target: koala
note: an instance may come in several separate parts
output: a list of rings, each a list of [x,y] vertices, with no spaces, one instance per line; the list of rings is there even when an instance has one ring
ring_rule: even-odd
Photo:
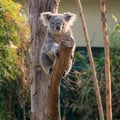
[[[40,21],[41,19],[43,23],[47,28],[45,38],[43,44],[41,48],[40,57],[40,62],[41,66],[46,74],[49,75],[52,73],[52,69],[54,65],[54,62],[57,57],[59,57],[59,48],[61,40],[60,38],[65,35],[67,35],[73,38],[73,36],[70,26],[72,26],[74,21],[75,21],[76,15],[72,13],[68,12],[61,14],[54,14],[50,12],[43,12],[42,14],[41,12]],[[68,62],[68,66],[67,64],[65,71],[64,72],[64,76],[66,76],[69,72],[71,70],[72,64],[72,60],[74,53],[75,47],[74,45],[74,48],[73,48],[71,57]]]

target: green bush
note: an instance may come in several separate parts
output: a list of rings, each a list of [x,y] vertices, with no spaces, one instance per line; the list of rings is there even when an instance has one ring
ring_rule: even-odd
[[[22,103],[26,102],[26,97],[23,98],[23,96],[27,96],[24,87],[25,76],[22,71],[25,66],[25,60],[27,56],[28,52],[27,47],[28,47],[27,42],[28,44],[28,34],[29,30],[27,24],[27,20],[25,16],[25,15],[20,12],[22,6],[19,4],[15,3],[11,0],[0,0],[0,120],[19,120],[23,119],[25,106],[25,104],[23,108],[20,101],[24,102]],[[26,45],[26,50],[25,48]],[[22,100],[24,99],[25,101]],[[24,30],[24,34],[23,32]],[[22,41],[22,45],[21,43]]]

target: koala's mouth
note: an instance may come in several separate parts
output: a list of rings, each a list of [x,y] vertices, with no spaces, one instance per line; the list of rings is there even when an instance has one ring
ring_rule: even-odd
[[[56,28],[55,26],[54,30],[56,33],[61,33],[62,31],[62,27],[60,25],[56,25]]]
[[[60,33],[62,31],[60,30],[56,30],[56,32]]]
[[[55,30],[56,35],[57,34],[61,34],[62,32],[63,31],[56,29],[58,30]]]

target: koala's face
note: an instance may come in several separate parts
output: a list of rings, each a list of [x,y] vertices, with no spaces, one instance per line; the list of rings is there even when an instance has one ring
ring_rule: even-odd
[[[55,34],[59,34],[66,33],[67,29],[68,29],[68,25],[65,20],[64,20],[62,16],[58,15],[57,16],[53,16],[49,19],[48,24],[48,28],[51,33]]]
[[[49,12],[45,12],[41,14],[41,17],[43,21],[45,26],[47,26],[47,29],[53,34],[62,34],[66,33],[69,29],[69,28],[73,23],[75,20],[75,14],[69,13],[57,14],[53,14]]]

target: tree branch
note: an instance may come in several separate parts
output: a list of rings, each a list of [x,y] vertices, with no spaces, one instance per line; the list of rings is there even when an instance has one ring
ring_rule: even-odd
[[[71,59],[72,50],[74,46],[74,40],[69,36],[65,36],[61,38],[61,40],[60,53],[59,58],[57,58],[54,66],[52,75],[51,76],[51,82],[48,94],[48,116],[49,120],[59,120],[61,119],[60,114],[60,98],[59,100],[60,96],[60,82],[67,64],[68,64],[69,59]]]

